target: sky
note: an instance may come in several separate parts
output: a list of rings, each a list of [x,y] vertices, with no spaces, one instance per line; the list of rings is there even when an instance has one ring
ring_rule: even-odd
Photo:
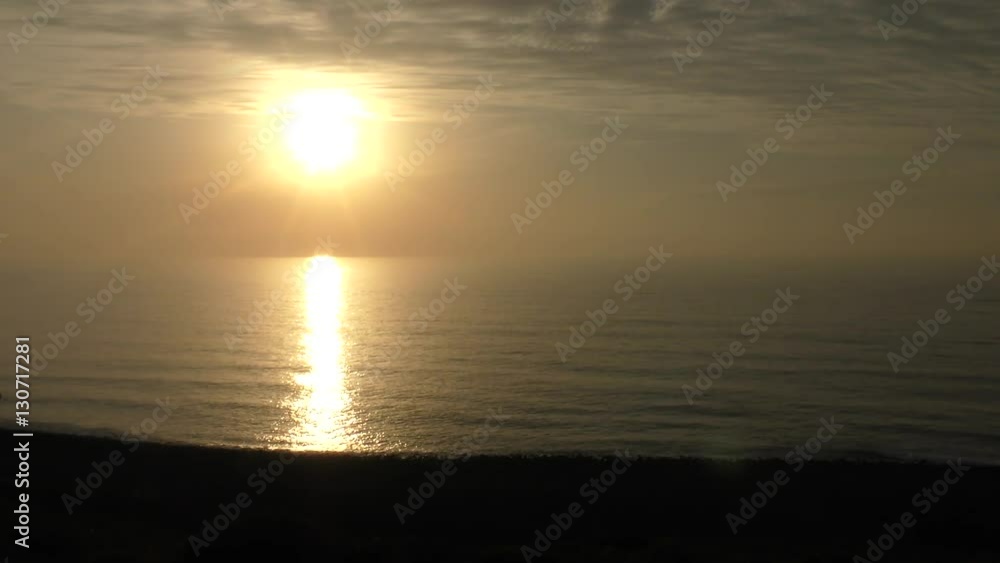
[[[386,256],[550,257],[621,256],[664,243],[679,256],[809,259],[972,257],[994,252],[999,240],[997,135],[1000,101],[1000,5],[990,0],[883,1],[687,0],[498,1],[432,0],[345,2],[282,0],[137,2],[46,0],[0,3],[0,117],[8,132],[1,139],[0,257],[16,262],[52,262],[92,258],[311,255],[319,238],[336,241],[338,254]],[[313,172],[301,158],[311,150],[350,150],[351,160],[335,170]],[[337,108],[333,114],[301,105],[311,94]],[[879,217],[859,218],[858,207],[878,212],[876,192],[886,192]],[[70,155],[82,142],[87,156]]]

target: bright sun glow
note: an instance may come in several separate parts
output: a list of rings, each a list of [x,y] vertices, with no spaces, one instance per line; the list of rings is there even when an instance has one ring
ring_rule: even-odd
[[[358,120],[367,114],[360,101],[345,92],[336,90],[316,90],[299,93],[288,104],[294,116],[286,131],[286,142],[294,158],[302,164],[310,174],[333,171],[352,161],[357,156],[358,132]]]

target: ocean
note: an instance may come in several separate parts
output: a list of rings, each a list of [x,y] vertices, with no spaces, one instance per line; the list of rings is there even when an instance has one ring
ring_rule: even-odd
[[[367,258],[268,258],[108,264],[84,269],[31,267],[7,268],[0,277],[7,304],[2,315],[11,360],[16,337],[31,337],[31,429],[208,446],[386,453],[605,454],[628,449],[633,455],[726,458],[782,457],[814,436],[824,419],[844,426],[816,457],[1000,462],[996,406],[1000,400],[999,280],[978,279],[982,289],[959,298],[954,290],[983,269],[976,259],[941,267],[918,264],[869,264],[863,267],[698,260],[641,253],[612,262],[573,261],[520,263],[482,260]],[[14,427],[13,377],[3,397],[3,427]],[[928,324],[943,309],[949,319]]]

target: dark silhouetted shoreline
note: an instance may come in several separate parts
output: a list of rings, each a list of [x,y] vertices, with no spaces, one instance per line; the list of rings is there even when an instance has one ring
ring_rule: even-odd
[[[582,512],[535,561],[635,561],[848,562],[865,551],[905,510],[916,514],[916,522],[893,546],[881,561],[998,562],[1000,468],[975,466],[922,515],[912,498],[948,472],[947,464],[871,462],[813,461],[794,474],[734,536],[725,514],[739,514],[741,497],[749,497],[788,466],[783,460],[729,461],[642,458],[615,465],[614,457],[475,457],[449,466],[437,458],[304,453],[282,459],[279,452],[216,449],[148,443],[123,454],[124,461],[78,504],[67,500],[87,477],[124,447],[118,441],[36,433],[31,443],[31,558],[10,550],[11,561],[332,561],[524,561],[522,545],[534,546],[537,535],[576,502]],[[406,506],[409,489],[441,477],[443,466],[452,474],[401,525],[394,505]],[[226,528],[196,558],[190,537],[206,538],[205,524],[240,502],[250,500],[234,519],[222,518]],[[581,487],[613,466],[621,471],[603,493],[581,492]],[[281,470],[276,478],[258,473]]]

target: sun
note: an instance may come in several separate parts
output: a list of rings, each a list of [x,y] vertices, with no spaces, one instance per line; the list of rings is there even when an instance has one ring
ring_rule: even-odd
[[[301,163],[310,174],[333,171],[349,163],[357,157],[360,118],[366,115],[365,108],[361,102],[346,92],[338,90],[314,90],[298,93],[287,103],[293,116],[285,134],[286,143],[294,159]]]

